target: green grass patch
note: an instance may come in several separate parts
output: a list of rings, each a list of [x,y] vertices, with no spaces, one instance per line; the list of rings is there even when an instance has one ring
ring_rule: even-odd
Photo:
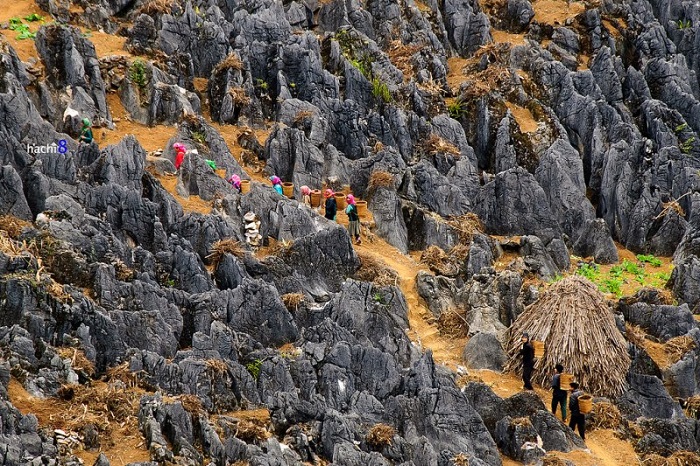
[[[612,294],[619,298],[626,294],[630,295],[644,287],[664,288],[670,277],[670,272],[654,270],[664,265],[661,260],[652,255],[640,255],[636,255],[636,260],[625,259],[620,263],[608,268],[594,263],[580,263],[575,273],[584,277],[596,284],[601,292]]]

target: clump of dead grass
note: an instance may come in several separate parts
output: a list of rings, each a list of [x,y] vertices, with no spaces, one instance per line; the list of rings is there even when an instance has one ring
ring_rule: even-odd
[[[427,154],[434,155],[443,155],[441,154],[451,155],[457,159],[461,154],[460,150],[455,145],[441,137],[435,133],[431,133],[429,137],[422,142],[422,147]]]
[[[469,325],[465,317],[457,309],[451,309],[441,313],[437,320],[438,331],[444,336],[450,338],[463,338],[469,335]]]
[[[286,293],[281,296],[282,301],[289,312],[297,312],[299,305],[303,303],[305,297],[303,293]]]
[[[452,458],[452,463],[453,461],[456,466],[469,466],[469,460],[466,454],[462,453],[460,453],[456,455],[456,456]]]
[[[666,458],[660,455],[653,453],[645,456],[641,463],[644,466],[700,466],[700,456],[696,453],[688,451],[679,451]]]
[[[453,230],[457,231],[460,239],[460,243],[465,244],[470,244],[475,233],[484,231],[483,225],[477,214],[469,212],[460,216],[452,216],[447,219],[447,223]]]
[[[417,52],[421,50],[422,46],[418,44],[408,45],[402,43],[401,40],[392,40],[389,44],[387,54],[392,64],[402,71],[405,81],[409,80],[414,77],[414,71],[412,63],[412,58]]]
[[[188,394],[181,394],[175,398],[180,401],[187,412],[195,416],[205,411],[200,398],[194,395]]]
[[[169,0],[151,0],[146,3],[138,10],[138,14],[145,14],[149,16],[155,16],[161,14],[168,14],[172,12],[173,1]]]
[[[432,272],[441,275],[449,277],[453,277],[458,275],[460,270],[460,264],[452,256],[445,253],[439,246],[431,245],[422,252],[420,258],[421,263],[427,265]]]
[[[239,57],[235,54],[230,54],[215,66],[214,71],[216,73],[218,73],[230,70],[243,70],[243,64]]]
[[[125,362],[117,366],[111,368],[107,371],[106,378],[110,383],[118,381],[126,387],[129,388],[135,388],[139,386],[140,382],[139,374],[129,371],[128,362]]]
[[[367,444],[378,449],[391,445],[393,438],[397,431],[390,425],[380,423],[375,425],[371,428],[366,436]]]
[[[397,272],[381,263],[373,257],[363,252],[357,252],[361,262],[360,268],[354,273],[354,279],[361,281],[370,282],[378,286],[397,286],[399,278]]]
[[[71,359],[71,366],[74,371],[82,371],[89,376],[93,376],[95,373],[95,369],[93,364],[85,355],[84,351],[78,348],[60,347],[55,349],[62,359]]]
[[[218,359],[207,359],[205,363],[206,363],[207,368],[211,373],[216,374],[226,374],[228,371],[228,366],[224,360]]]
[[[687,417],[694,419],[698,419],[700,416],[700,395],[696,395],[688,398],[685,403],[685,412]]]
[[[617,407],[611,403],[607,402],[599,402],[593,404],[593,407],[590,420],[587,424],[593,429],[614,429],[619,427],[623,421],[622,415]]]
[[[669,359],[674,363],[678,361],[687,353],[696,347],[695,340],[691,337],[687,335],[683,335],[671,339],[666,342],[666,351],[669,356]]]
[[[255,422],[248,420],[239,420],[236,426],[234,436],[248,443],[258,443],[264,441],[271,436],[267,429]]]
[[[638,326],[627,323],[625,324],[626,330],[625,335],[628,341],[632,343],[637,347],[644,348],[644,344],[646,339],[646,333]]]
[[[542,465],[545,466],[568,466],[568,463],[564,460],[556,456],[549,454],[543,458],[543,462]]]
[[[206,259],[210,260],[215,269],[226,254],[230,254],[239,258],[244,258],[247,252],[246,246],[238,240],[227,238],[216,242],[212,245],[210,254],[206,256]]]
[[[384,171],[373,171],[370,176],[368,187],[368,191],[371,192],[383,187],[388,188],[394,188],[394,177],[391,173]]]
[[[232,87],[228,89],[228,93],[232,98],[235,105],[245,107],[251,103],[251,98],[247,94],[245,90],[241,87]]]
[[[13,216],[7,215],[2,215],[0,218],[0,231],[4,231],[8,237],[14,240],[18,239],[24,229],[31,227],[31,223]]]
[[[309,110],[302,110],[296,113],[293,123],[295,126],[302,125],[310,118],[313,116],[313,112]]]

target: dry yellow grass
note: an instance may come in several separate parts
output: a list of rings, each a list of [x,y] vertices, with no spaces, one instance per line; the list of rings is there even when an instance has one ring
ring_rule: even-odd
[[[619,427],[623,420],[622,416],[618,408],[611,403],[605,402],[597,402],[599,403],[594,403],[590,421],[586,424],[592,429],[615,429]]]
[[[378,286],[394,286],[398,284],[399,278],[398,274],[393,270],[385,266],[368,254],[357,251],[361,264],[360,268],[355,272],[354,279],[361,281],[370,282]]]
[[[305,297],[302,293],[288,293],[282,295],[281,299],[288,311],[293,312],[297,310],[299,305],[303,302]]]
[[[24,228],[31,227],[32,225],[31,223],[13,216],[6,215],[2,215],[0,218],[0,232],[5,231],[10,238],[17,240]]]
[[[232,98],[235,104],[239,106],[246,106],[250,104],[251,100],[244,89],[240,87],[232,87],[227,91]]]
[[[230,54],[215,66],[214,72],[217,73],[231,69],[236,70],[243,70],[243,64],[239,57],[235,54]]]
[[[206,256],[206,259],[210,260],[210,263],[216,268],[226,254],[230,254],[240,258],[245,257],[247,250],[245,245],[239,241],[229,238],[228,239],[220,240],[216,242],[212,245],[210,254]]]
[[[425,151],[430,155],[443,154],[449,154],[456,158],[460,156],[461,152],[455,145],[432,132],[429,137],[423,141],[422,145]]]
[[[391,173],[384,171],[373,171],[370,176],[368,187],[368,191],[371,192],[381,187],[394,188],[394,177]]]
[[[393,438],[396,433],[395,429],[391,426],[386,424],[375,424],[369,431],[366,437],[367,443],[371,446],[378,449],[391,445]]]

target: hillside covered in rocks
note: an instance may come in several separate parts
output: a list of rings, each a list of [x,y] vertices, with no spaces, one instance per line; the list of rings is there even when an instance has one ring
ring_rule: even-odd
[[[15,0],[0,15],[0,465],[182,465],[493,466],[519,464],[572,465],[700,465],[700,435],[700,181],[700,8],[689,0],[397,0]],[[554,283],[571,274],[583,275],[597,286],[627,346],[629,366],[620,368],[625,384],[619,393],[597,393],[586,443],[549,411],[549,386],[523,392],[517,374],[505,373],[508,327]],[[350,192],[369,203],[362,221],[362,245],[353,244],[342,212],[335,222],[298,202],[302,185]],[[246,213],[259,218],[262,247],[246,246]],[[267,180],[272,174],[295,186],[291,197],[278,195]],[[91,121],[95,141],[78,143],[83,117]],[[241,194],[226,181],[236,173],[251,189]],[[175,168],[177,141],[188,149],[181,167]]]

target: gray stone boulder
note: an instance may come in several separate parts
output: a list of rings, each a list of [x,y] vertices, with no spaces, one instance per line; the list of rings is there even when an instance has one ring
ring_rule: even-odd
[[[491,42],[488,17],[483,13],[474,8],[472,3],[462,0],[448,0],[444,5],[441,12],[444,19],[446,29],[450,44],[457,53],[462,57],[466,57],[472,54],[481,46]]]
[[[697,451],[698,445],[695,433],[695,421],[689,419],[682,418],[673,420],[665,419],[643,419],[638,422],[645,435],[639,441],[635,449],[638,453],[642,454],[655,453],[667,456],[677,451]]]
[[[554,232],[556,237],[560,229],[543,190],[532,175],[522,168],[518,167],[497,174],[494,180],[484,186],[474,202],[475,210],[485,227],[487,232],[491,234],[508,235],[538,235],[547,230]]]
[[[525,464],[538,464],[546,453],[538,444],[538,435],[532,424],[528,418],[520,418],[514,419],[507,415],[496,424],[495,439],[501,451],[509,457]]]
[[[618,306],[626,321],[634,325],[637,325],[645,329],[651,335],[664,341],[680,336],[685,335],[690,331],[697,328],[697,324],[691,312],[686,304],[680,306],[664,305],[656,305],[639,302],[629,305],[621,301]]]
[[[506,22],[509,26],[509,30],[516,33],[521,32],[527,28],[530,22],[535,15],[534,10],[529,0],[508,0],[506,7]]]
[[[692,256],[685,259],[681,263],[676,262],[671,277],[671,281],[673,284],[673,293],[679,301],[686,304],[693,313],[700,311],[700,258]]]
[[[595,262],[599,264],[608,264],[618,262],[619,258],[616,246],[611,236],[607,225],[603,219],[597,219],[593,220],[587,220],[580,231],[578,238],[573,245],[573,253],[582,257],[593,257]]]
[[[368,202],[368,205],[375,223],[375,233],[404,254],[408,253],[408,233],[401,208],[401,202],[395,190],[388,187],[380,187],[372,192],[372,195]]]
[[[641,417],[665,419],[670,419],[676,417],[681,416],[682,412],[681,408],[678,402],[671,398],[664,386],[662,380],[657,377],[630,373],[628,376],[628,389],[615,401],[623,415],[632,420],[635,420]]]
[[[62,90],[67,86],[73,89],[73,100],[69,106],[79,112],[82,117],[87,117],[95,124],[111,126],[112,124],[110,112],[106,102],[105,86],[100,70],[94,45],[76,27],[54,24],[42,26],[37,33],[36,40],[36,47],[40,57],[49,73],[49,81],[55,89]],[[78,95],[84,95],[86,99],[80,99]]]
[[[12,166],[7,165],[0,168],[0,214],[5,215],[12,215],[25,220],[33,220],[33,216],[25,197],[22,180],[18,174]]]
[[[487,369],[495,371],[502,371],[507,358],[500,342],[495,335],[487,333],[478,333],[471,337],[465,346],[462,358],[464,362],[469,368],[478,369]]]
[[[530,416],[530,420],[534,428],[542,440],[542,448],[547,451],[557,451],[568,452],[577,448],[585,448],[585,444],[578,435],[554,416],[551,412],[545,410],[541,410]]]

